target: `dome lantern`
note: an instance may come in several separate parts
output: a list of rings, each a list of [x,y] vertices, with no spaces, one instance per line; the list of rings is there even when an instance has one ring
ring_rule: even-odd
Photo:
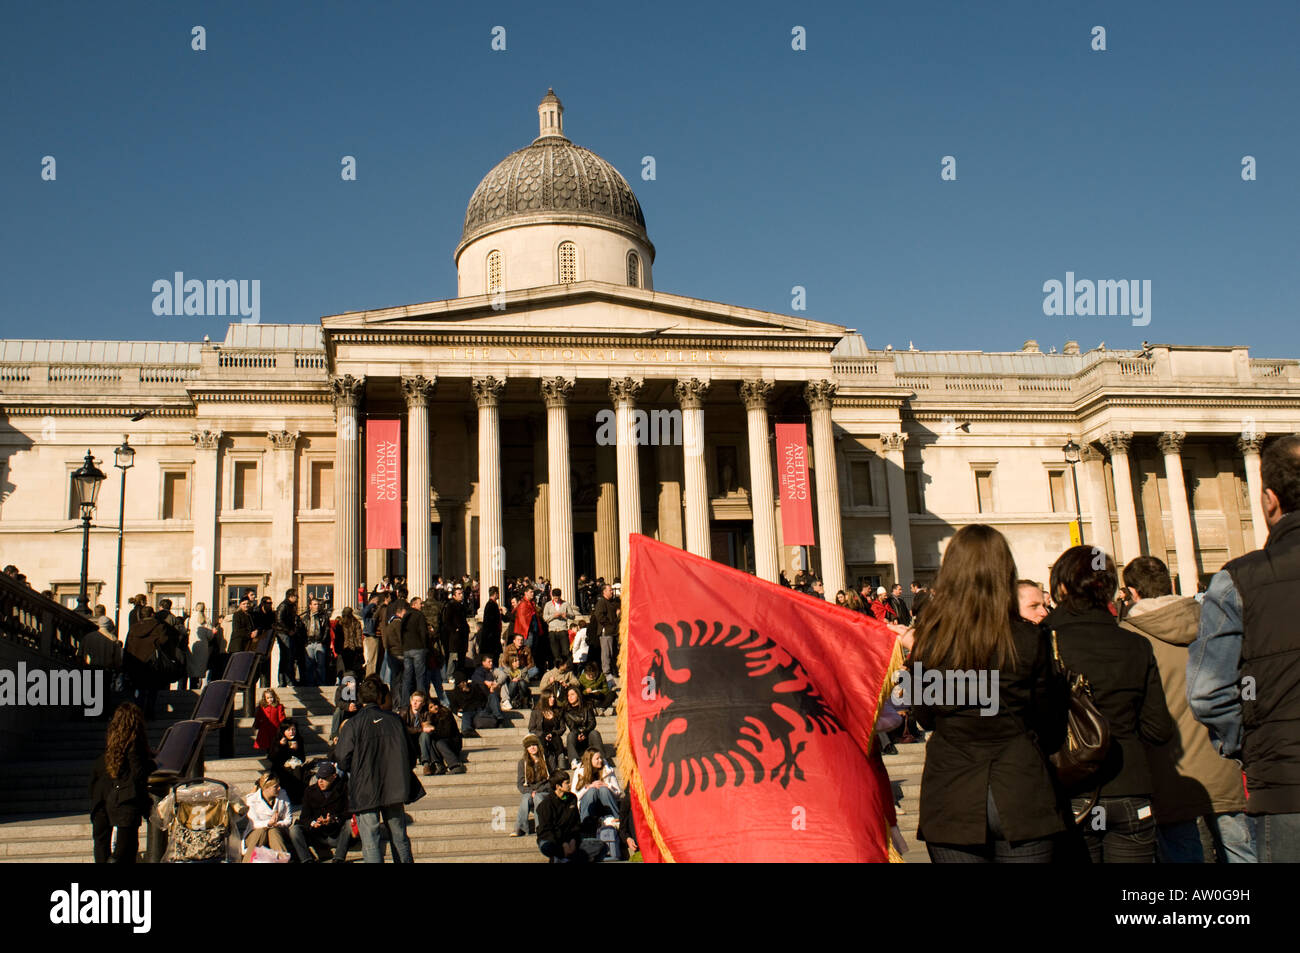
[[[539,139],[548,136],[557,136],[563,138],[563,127],[562,123],[563,105],[552,89],[548,87],[548,92],[539,104],[538,108],[539,118]]]

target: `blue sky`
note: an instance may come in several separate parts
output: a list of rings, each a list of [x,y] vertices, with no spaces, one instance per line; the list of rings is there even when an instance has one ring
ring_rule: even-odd
[[[1151,342],[1250,345],[1257,356],[1300,356],[1295,284],[1300,247],[1300,101],[1300,3],[1065,2],[802,4],[759,2],[740,4],[573,4],[279,3],[6,4],[0,14],[0,222],[0,337],[193,340],[224,335],[225,318],[153,316],[151,283],[172,276],[260,279],[262,322],[313,322],[323,315],[455,296],[454,252],[470,192],[495,163],[536,136],[536,103],[551,85],[564,101],[566,134],[616,164],[638,192],[656,250],[655,287],[664,291],[791,314],[791,287],[807,288],[806,317],[856,327],[873,347],[1013,349],[1032,336],[1046,349],[1070,339],[1116,348]],[[1045,317],[1043,283],[1070,271],[1080,278],[1151,280],[1151,324],[1134,328],[1127,317]],[[358,180],[340,180],[341,156],[356,156]],[[957,181],[940,181],[942,156],[956,157]],[[1093,25],[1106,27],[1106,52],[1090,50]],[[190,49],[193,25],[206,27],[206,52]],[[807,28],[807,51],[791,50],[793,26]],[[57,180],[41,181],[41,158],[55,156]],[[1258,180],[1241,180],[1244,155],[1256,157]],[[490,49],[494,25],[506,27],[506,52]],[[657,179],[641,180],[642,156],[655,156]]]

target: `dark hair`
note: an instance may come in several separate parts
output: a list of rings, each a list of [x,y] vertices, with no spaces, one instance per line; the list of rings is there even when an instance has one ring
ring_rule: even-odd
[[[1140,597],[1144,599],[1169,595],[1173,593],[1172,579],[1166,564],[1156,557],[1142,556],[1132,560],[1123,568],[1123,582],[1125,586],[1135,589]]]
[[[1050,578],[1051,596],[1067,611],[1077,613],[1096,608],[1108,608],[1118,587],[1118,576],[1114,562],[1108,554],[1095,547],[1080,545],[1066,550],[1052,566]]]
[[[292,596],[296,596],[296,591],[292,588],[288,588],[285,593],[285,597],[286,599]]]
[[[560,785],[568,783],[570,779],[569,772],[562,770],[557,770],[551,774],[549,779],[552,787],[557,789]]]
[[[498,586],[493,586],[489,588],[489,596],[498,595],[500,594],[500,590]]]
[[[551,594],[553,598],[562,598],[562,594],[560,589],[558,587],[551,589]]]
[[[1300,510],[1300,434],[1289,434],[1276,439],[1265,448],[1261,461],[1261,474],[1263,487],[1276,495],[1283,514],[1288,514]]]
[[[369,704],[379,704],[387,693],[387,689],[381,680],[373,675],[362,680],[359,686],[357,699],[362,705]]]
[[[1031,587],[1041,591],[1042,587],[1041,584],[1036,581],[1028,579],[1018,579],[1016,583],[1017,589],[1025,587]]]

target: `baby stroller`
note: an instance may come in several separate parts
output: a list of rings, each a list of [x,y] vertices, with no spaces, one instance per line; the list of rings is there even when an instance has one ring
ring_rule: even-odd
[[[173,785],[169,798],[172,802],[168,844],[165,861],[176,863],[219,863],[230,859],[235,817],[229,798],[228,787],[224,782],[206,777],[182,781]],[[237,848],[233,857],[238,858]]]

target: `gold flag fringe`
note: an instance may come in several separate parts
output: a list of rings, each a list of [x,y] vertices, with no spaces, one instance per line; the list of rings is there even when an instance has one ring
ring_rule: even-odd
[[[884,680],[878,699],[873,726],[894,687],[893,674],[904,666],[901,645],[896,636]],[[904,859],[895,847],[888,823],[885,827],[885,837],[889,863],[905,863]],[[871,746],[878,745],[878,735],[873,731],[871,739]]]

